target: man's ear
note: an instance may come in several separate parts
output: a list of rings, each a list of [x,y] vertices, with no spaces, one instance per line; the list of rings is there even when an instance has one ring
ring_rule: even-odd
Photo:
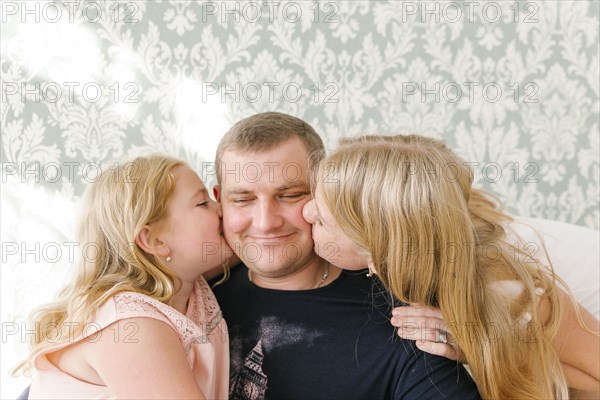
[[[147,253],[157,256],[162,257],[166,257],[170,254],[170,250],[166,244],[157,237],[153,237],[153,226],[145,225],[141,230],[136,237],[136,244],[143,250]]]
[[[213,188],[213,194],[215,198],[216,201],[219,202],[221,201],[220,196],[220,186],[218,185],[214,185]]]

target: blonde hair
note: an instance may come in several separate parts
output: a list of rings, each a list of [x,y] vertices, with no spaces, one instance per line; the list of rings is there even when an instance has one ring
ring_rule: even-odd
[[[264,112],[240,120],[228,130],[219,143],[217,148],[215,161],[218,182],[221,182],[221,165],[223,154],[229,150],[248,152],[257,152],[269,150],[295,137],[299,138],[303,143],[311,162],[317,162],[324,154],[324,145],[320,137],[310,125],[301,119],[287,114],[276,112]]]
[[[145,157],[139,157],[106,170],[87,189],[84,199],[78,234],[80,243],[85,248],[94,247],[96,255],[82,254],[74,281],[61,291],[57,301],[36,310],[32,315],[35,333],[30,340],[31,351],[29,357],[14,369],[13,374],[29,373],[35,354],[47,347],[72,340],[80,334],[101,305],[114,294],[123,291],[132,291],[144,294],[167,304],[175,293],[176,276],[159,257],[155,257],[137,246],[136,237],[144,226],[167,216],[168,199],[175,187],[175,179],[172,173],[173,168],[185,164],[181,160],[159,155]]]
[[[339,148],[321,162],[317,172],[318,191],[342,230],[371,256],[379,278],[399,301],[438,307],[464,353],[482,397],[492,399],[543,399],[568,397],[567,386],[558,357],[552,345],[562,313],[561,295],[553,269],[530,265],[522,245],[508,243],[504,226],[512,219],[497,207],[489,194],[471,187],[473,175],[466,163],[452,152],[440,141],[415,135],[399,136],[364,136],[343,141]],[[541,289],[551,308],[550,315],[542,321],[537,308]],[[511,296],[499,288],[502,281],[516,281],[523,290]],[[532,316],[531,322],[520,320],[527,312]]]

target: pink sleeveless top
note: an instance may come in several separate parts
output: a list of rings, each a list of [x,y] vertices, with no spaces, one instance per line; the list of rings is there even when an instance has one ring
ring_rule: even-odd
[[[107,399],[116,398],[107,387],[89,383],[76,378],[60,370],[47,359],[46,355],[80,341],[117,321],[128,318],[141,317],[157,319],[169,325],[176,331],[187,354],[190,367],[194,372],[197,383],[208,399],[226,399],[228,395],[229,367],[229,345],[226,324],[216,300],[207,282],[202,277],[196,281],[194,289],[189,301],[187,314],[183,315],[173,308],[148,296],[133,292],[122,292],[115,295],[100,307],[93,322],[87,325],[89,329],[76,339],[44,349],[34,357],[34,370],[29,399]],[[115,361],[118,361],[118,354],[115,354]],[[105,333],[113,335],[114,331]]]

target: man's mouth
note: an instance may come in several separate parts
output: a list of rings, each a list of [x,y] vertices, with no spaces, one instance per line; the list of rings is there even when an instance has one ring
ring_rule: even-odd
[[[280,235],[259,236],[249,236],[250,240],[251,239],[262,241],[269,241],[284,240],[291,236],[292,234],[291,232],[290,234]]]

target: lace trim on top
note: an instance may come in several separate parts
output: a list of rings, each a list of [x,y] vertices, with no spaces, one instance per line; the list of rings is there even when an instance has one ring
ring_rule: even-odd
[[[209,343],[209,336],[222,320],[222,313],[214,296],[205,280],[201,277],[196,283],[188,305],[187,316],[167,305],[146,295],[133,292],[122,292],[115,295],[114,300],[118,319],[139,316],[154,318],[165,322],[174,327],[182,341],[187,354],[195,343]]]

